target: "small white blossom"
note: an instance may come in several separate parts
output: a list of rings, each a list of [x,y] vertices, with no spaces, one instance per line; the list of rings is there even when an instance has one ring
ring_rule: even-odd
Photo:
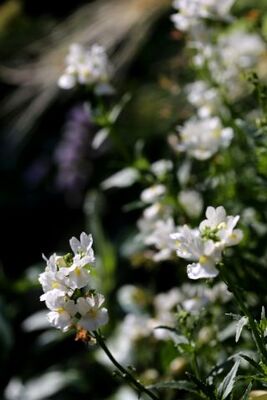
[[[66,58],[66,68],[62,76],[59,78],[58,83],[59,87],[63,89],[71,89],[78,84],[84,85],[95,86],[95,90],[99,93],[103,94],[103,84],[105,88],[104,92],[107,93],[107,86],[110,87],[107,83],[109,81],[111,73],[111,68],[104,48],[97,44],[92,45],[91,47],[87,49],[78,44],[72,44],[69,49],[69,53]]]
[[[160,215],[163,210],[163,208],[161,204],[159,203],[155,203],[145,209],[143,213],[144,219],[149,220],[154,220],[160,217]]]
[[[234,228],[239,220],[239,216],[227,216],[224,208],[221,206],[216,208],[212,207],[208,207],[206,211],[206,217],[208,218],[200,223],[199,229],[192,230],[186,225],[180,227],[178,231],[169,237],[175,241],[177,256],[195,262],[187,266],[187,273],[190,279],[212,278],[219,274],[216,265],[221,261],[223,252],[226,247],[232,246],[238,244],[241,240],[243,235],[241,230]]]
[[[64,272],[63,270],[55,271],[51,271],[49,270],[44,272],[39,275],[39,281],[41,284],[44,292],[46,293],[51,290],[56,289],[60,290],[64,293],[70,290],[69,289],[69,288],[66,281]]]
[[[168,172],[172,170],[173,166],[173,164],[171,160],[169,160],[161,159],[151,164],[151,171],[159,178],[164,177],[167,173]]]
[[[75,255],[75,260],[77,263],[78,259],[83,259],[83,261],[84,265],[89,264],[93,264],[95,261],[94,252],[92,248],[93,241],[92,236],[91,234],[88,235],[84,232],[82,232],[80,236],[80,240],[79,241],[76,237],[72,237],[70,240],[70,246]]]
[[[180,142],[177,146],[177,150],[182,152],[185,151],[191,156],[199,160],[206,160],[218,152],[220,148],[224,148],[228,147],[233,137],[233,132],[232,128],[223,128],[222,124],[219,118],[215,117],[202,119],[190,118],[183,126],[179,128],[179,132]]]
[[[195,82],[186,86],[186,92],[188,101],[195,107],[197,108],[197,113],[200,118],[206,118],[211,116],[217,113],[222,110],[222,103],[217,89],[209,86],[207,82],[203,81],[195,81]]]
[[[178,200],[188,216],[193,218],[197,218],[201,214],[203,207],[203,199],[199,192],[198,192],[194,190],[182,190],[179,194],[178,196]]]
[[[141,312],[147,302],[149,296],[147,294],[143,289],[137,286],[128,284],[121,286],[118,290],[117,295],[117,299],[120,306],[124,311],[130,313],[130,312],[137,313],[137,314]]]
[[[50,323],[58,329],[63,331],[67,331],[71,327],[72,323],[72,318],[76,314],[77,310],[74,301],[67,298],[63,292],[57,289],[54,289],[46,293],[45,297],[41,295],[41,300],[45,300],[46,305],[50,311],[47,316]]]
[[[222,247],[231,246],[238,244],[242,240],[243,236],[242,231],[238,229],[234,229],[239,219],[239,216],[227,216],[224,207],[221,206],[216,208],[212,207],[208,207],[206,211],[206,217],[208,218],[201,222],[199,228],[202,235],[208,234],[210,232],[216,236],[218,241]]]
[[[123,169],[111,176],[109,178],[102,182],[101,187],[105,190],[115,187],[120,188],[128,187],[132,185],[138,180],[140,175],[138,171],[134,168],[130,167]]]
[[[108,321],[108,313],[107,309],[102,306],[105,300],[104,296],[100,294],[91,295],[86,297],[82,297],[78,298],[77,303],[77,309],[81,316],[78,323],[80,327],[89,331],[97,330],[100,326],[105,325]]]
[[[190,229],[187,225],[185,225],[179,229],[179,232],[175,233],[170,236],[175,241],[177,252],[178,257],[183,258],[190,261],[195,261],[195,262],[187,266],[187,273],[190,279],[213,278],[218,275],[218,270],[216,269],[216,265],[221,259],[221,252],[220,248],[216,247],[215,243],[211,240],[203,240],[200,236],[199,232],[195,230]]]
[[[76,289],[80,289],[84,287],[89,283],[90,279],[90,271],[84,267],[83,263],[84,259],[78,260],[75,261],[75,258],[73,264],[68,268],[64,270],[67,274],[67,279],[68,285],[71,289],[75,290]]]
[[[166,188],[164,185],[160,184],[149,187],[141,192],[141,200],[145,203],[154,203],[162,197],[166,192]]]
[[[168,218],[166,221],[162,220],[157,220],[154,225],[154,228],[151,234],[147,235],[144,240],[144,243],[149,246],[154,246],[157,251],[153,257],[154,261],[158,262],[172,258],[172,255],[175,249],[174,243],[169,240],[171,234],[175,232],[175,226],[174,222],[172,218]]]

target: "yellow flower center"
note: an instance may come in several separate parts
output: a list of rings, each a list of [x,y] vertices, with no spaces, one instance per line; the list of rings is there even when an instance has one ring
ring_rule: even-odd
[[[205,264],[207,262],[208,258],[206,256],[202,255],[201,257],[200,255],[199,262],[201,264]]]
[[[60,314],[64,313],[65,310],[61,307],[59,308],[58,309],[57,307],[56,312]]]

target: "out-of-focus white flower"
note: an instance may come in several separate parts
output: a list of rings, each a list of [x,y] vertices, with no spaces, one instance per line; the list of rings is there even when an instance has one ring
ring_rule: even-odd
[[[171,160],[161,159],[163,160],[159,160],[151,164],[151,171],[159,178],[164,177],[167,173],[168,172],[172,170],[173,166],[173,164]]]
[[[176,146],[178,151],[185,151],[191,156],[199,160],[206,160],[214,155],[219,149],[228,147],[233,137],[233,132],[232,128],[223,128],[221,121],[218,117],[211,117],[213,118],[200,119],[192,118],[187,121],[183,126],[179,128],[180,143]]]
[[[188,30],[198,23],[199,19],[204,18],[218,17],[221,18],[227,16],[227,15],[235,0],[225,0],[222,2],[215,0],[174,0],[173,7],[178,10],[178,13],[174,14],[171,18],[174,23],[176,28],[182,31],[186,31]]]
[[[267,231],[267,225],[259,220],[259,216],[254,208],[250,207],[247,208],[245,208],[242,213],[242,217],[243,223],[250,226],[256,231],[258,235],[264,235]]]
[[[179,201],[186,213],[189,217],[195,218],[199,217],[202,211],[203,207],[203,199],[199,192],[198,192],[194,190],[183,190],[178,194],[178,199]]]
[[[150,319],[147,315],[143,314],[144,315],[129,314],[131,313],[127,314],[123,322],[123,331],[126,336],[132,340],[130,341],[137,341],[146,337],[150,336],[152,331],[149,323]]]
[[[10,380],[5,390],[4,397],[7,400],[20,400],[24,399],[31,400],[44,400],[53,396],[62,389],[70,384],[70,382],[76,379],[76,376],[71,372],[53,371],[44,373],[42,376],[35,377],[23,383],[22,383],[20,379],[15,377]]]
[[[166,192],[166,188],[164,185],[160,184],[149,187],[141,192],[141,200],[145,203],[154,203],[162,197]]]
[[[182,185],[186,185],[188,182],[190,178],[191,168],[192,163],[191,160],[185,160],[179,167],[177,171],[177,178],[180,184]],[[176,150],[176,145],[175,148]]]
[[[144,238],[144,243],[149,246],[154,246],[157,251],[153,257],[154,261],[158,262],[172,258],[172,255],[175,250],[174,243],[169,240],[171,234],[175,232],[175,226],[174,221],[171,217],[166,220],[158,220],[155,222],[153,231],[148,235]]]
[[[161,340],[168,340],[172,334],[170,330],[162,328],[158,329],[158,327],[163,326],[171,328],[175,328],[176,319],[175,314],[177,305],[182,299],[181,293],[179,289],[173,288],[167,292],[161,293],[155,296],[154,302],[155,312],[155,318],[152,320],[151,325],[153,328],[153,334],[156,339]]]
[[[81,316],[78,322],[79,326],[86,330],[91,331],[97,330],[100,326],[105,325],[108,321],[108,313],[107,309],[102,306],[105,300],[104,296],[100,294],[91,295],[86,297],[82,297],[78,298],[77,303],[77,309]]]
[[[120,287],[117,293],[117,296],[118,302],[121,307],[125,312],[131,313],[136,313],[136,314],[140,313],[147,301],[148,295],[143,289],[134,285],[127,284],[129,285],[124,285]]]
[[[134,168],[128,167],[114,174],[104,181],[101,183],[102,188],[106,190],[114,187],[121,188],[128,187],[132,185],[138,180],[140,175],[138,171]]]
[[[174,249],[169,239],[169,234],[175,231],[174,222],[171,216],[171,208],[162,204],[158,202],[146,208],[143,213],[142,217],[138,220],[137,224],[140,232],[136,237],[137,241],[148,246],[154,246],[154,252],[151,252],[151,259],[156,262],[164,260],[170,259],[174,250]]]
[[[240,28],[219,36],[216,44],[211,46],[208,31],[202,28],[203,34],[197,31],[197,27],[195,27],[196,33],[194,36],[194,40],[190,43],[190,47],[192,47],[196,50],[196,54],[193,58],[194,64],[199,67],[206,65],[209,70],[213,80],[224,88],[225,94],[229,100],[234,101],[245,94],[248,86],[242,76],[243,71],[247,69],[257,68],[260,60],[266,52],[266,46],[260,36],[254,33],[249,33]]]
[[[160,215],[163,210],[163,208],[161,204],[159,203],[155,203],[145,209],[143,213],[144,218],[147,220],[155,220],[155,219],[160,217]]]
[[[217,113],[222,110],[222,103],[218,92],[215,87],[210,87],[207,82],[203,81],[197,81],[193,83],[186,86],[186,90],[187,98],[190,103],[197,108],[197,113],[200,118],[206,118],[211,116]]]
[[[215,266],[221,259],[221,251],[215,244],[212,240],[203,240],[200,235],[198,231],[190,229],[187,225],[182,226],[179,231],[180,232],[175,233],[170,236],[175,242],[176,246],[176,250],[178,257],[183,258],[190,261],[195,261],[195,262],[187,266],[187,271],[189,278],[193,279],[208,278],[213,278],[218,275],[218,271]]]
[[[257,63],[260,56],[266,51],[266,47],[263,41],[259,35],[254,33],[247,33],[242,29],[238,29],[240,30],[235,30],[228,34],[221,36],[218,41],[218,51],[222,60],[226,66],[231,67],[236,67],[241,69],[250,68],[254,67]]]
[[[110,78],[111,72],[111,68],[104,47],[96,44],[87,49],[78,44],[72,44],[69,49],[69,53],[66,58],[66,68],[62,76],[59,78],[58,83],[59,87],[63,89],[71,89],[78,84],[85,85],[94,86],[96,91],[103,93],[103,83],[105,86],[105,95],[107,92],[107,84]]]

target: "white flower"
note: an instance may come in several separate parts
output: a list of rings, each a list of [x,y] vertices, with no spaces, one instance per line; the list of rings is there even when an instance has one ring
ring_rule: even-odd
[[[95,89],[99,93],[101,89],[101,95],[103,92],[103,83],[106,87],[111,74],[111,68],[105,50],[102,46],[95,44],[88,49],[86,49],[82,46],[78,44],[72,44],[69,49],[69,53],[66,58],[66,68],[62,76],[59,78],[58,83],[59,87],[63,89],[71,89],[77,85],[78,83],[84,85],[96,85]],[[107,88],[105,88],[105,95],[107,92]]]
[[[84,267],[84,258],[76,260],[74,257],[74,261],[71,267],[65,269],[65,271],[67,278],[68,285],[71,289],[75,290],[76,289],[80,289],[84,287],[89,283],[90,279],[90,274],[89,276],[90,271]]]
[[[172,15],[171,19],[174,23],[177,29],[182,31],[186,31],[191,28],[198,23],[200,18],[215,17],[226,17],[235,0],[226,0],[222,1],[214,0],[175,0],[172,6],[180,11],[176,14]]]
[[[195,81],[195,82],[186,86],[186,90],[187,98],[190,103],[197,108],[197,113],[200,118],[206,118],[217,113],[222,110],[222,106],[220,97],[217,89],[208,85],[206,81]]]
[[[208,218],[201,222],[199,229],[202,235],[215,235],[215,238],[222,247],[231,246],[238,244],[242,240],[243,236],[242,231],[238,229],[234,229],[239,219],[239,216],[227,216],[224,207],[221,206],[216,208],[212,207],[208,207],[206,211],[206,217]]]
[[[164,185],[160,184],[149,187],[141,192],[141,200],[145,203],[153,203],[160,199],[166,192],[166,188]]]
[[[108,313],[107,309],[102,307],[105,300],[104,296],[100,294],[96,294],[94,295],[90,295],[85,298],[81,297],[77,299],[77,307],[79,314],[80,312],[81,317],[78,322],[79,326],[89,331],[97,330],[100,326],[105,325],[108,321]]]
[[[195,261],[195,262],[187,266],[187,274],[190,279],[213,278],[218,275],[218,271],[215,266],[221,259],[221,252],[220,248],[216,246],[212,240],[203,240],[200,236],[198,231],[190,229],[187,225],[182,226],[178,232],[171,235],[171,239],[175,240],[175,243],[178,257],[180,257],[190,261]]]
[[[106,190],[115,187],[122,188],[131,186],[132,185],[138,180],[140,175],[138,171],[134,168],[128,167],[129,168],[125,168],[111,176],[109,178],[102,182],[101,187]]]
[[[167,172],[168,172],[173,169],[173,164],[171,160],[161,159],[151,164],[151,170],[156,176],[160,178],[165,176]]]
[[[76,306],[74,301],[67,298],[63,292],[57,289],[53,289],[45,294],[46,295],[41,296],[41,300],[45,300],[47,308],[51,310],[47,315],[49,323],[57,328],[63,331],[67,331],[71,327],[73,318],[77,311]]]
[[[188,216],[193,218],[197,218],[201,214],[203,207],[203,199],[199,192],[198,192],[194,190],[182,190],[179,194],[178,196],[178,200]]]
[[[208,32],[202,36],[196,31],[195,37],[191,45],[197,52],[193,59],[194,64],[199,67],[206,65],[209,69],[213,80],[219,85],[224,87],[225,94],[232,102],[245,94],[248,86],[242,76],[244,70],[255,68],[256,70],[260,60],[266,52],[266,46],[259,35],[246,32],[244,29],[240,29],[233,30],[226,34],[219,36],[216,44],[210,46]]]
[[[95,261],[94,252],[92,248],[93,240],[92,235],[90,234],[88,235],[84,232],[82,232],[80,236],[80,242],[76,237],[72,237],[70,240],[70,246],[75,255],[74,259],[77,263],[78,262],[78,258],[83,259],[83,265],[89,264],[93,264]]]
[[[161,204],[159,203],[155,203],[145,209],[143,213],[143,217],[147,220],[154,220],[158,218],[163,210],[163,208]]]
[[[175,249],[174,243],[169,240],[171,234],[175,232],[175,226],[174,221],[171,217],[166,220],[157,220],[154,225],[153,231],[145,237],[144,242],[146,245],[153,246],[158,250],[153,257],[154,261],[158,262],[170,259]]]
[[[69,288],[66,280],[65,275],[63,270],[55,271],[51,271],[49,270],[44,272],[39,275],[39,282],[41,283],[43,290],[45,293],[54,289],[57,289],[62,291],[63,293],[68,292],[70,288]]]
[[[119,304],[122,309],[126,312],[140,313],[144,307],[144,306],[147,302],[148,298],[148,294],[141,288],[134,285],[127,284],[120,287],[117,292],[117,299]]]
[[[223,128],[220,119],[216,117],[202,119],[190,118],[179,130],[180,143],[176,146],[178,151],[184,151],[193,157],[199,160],[206,160],[215,154],[219,149],[228,147],[233,137],[233,132],[232,128]]]

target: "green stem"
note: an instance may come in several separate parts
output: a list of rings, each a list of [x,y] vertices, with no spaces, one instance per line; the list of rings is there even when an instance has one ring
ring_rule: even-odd
[[[239,289],[232,280],[229,276],[228,272],[225,268],[224,266],[221,266],[220,270],[223,279],[231,292],[233,293],[234,297],[242,312],[248,319],[249,323],[256,346],[264,361],[266,365],[267,363],[267,351],[264,343],[260,335],[256,324],[253,316],[250,311],[247,307],[244,301]]]
[[[151,391],[145,387],[138,381],[134,378],[134,376],[117,361],[111,353],[107,346],[106,345],[104,340],[101,334],[101,332],[93,331],[96,340],[99,345],[103,350],[115,367],[119,370],[122,375],[121,376],[130,383],[131,383],[134,388],[139,392],[137,393],[144,393],[148,395],[151,399],[155,400],[159,400],[159,398]]]
[[[199,380],[201,380],[201,376],[199,367],[197,357],[196,351],[195,350],[193,354],[192,365],[193,369],[196,376]]]

